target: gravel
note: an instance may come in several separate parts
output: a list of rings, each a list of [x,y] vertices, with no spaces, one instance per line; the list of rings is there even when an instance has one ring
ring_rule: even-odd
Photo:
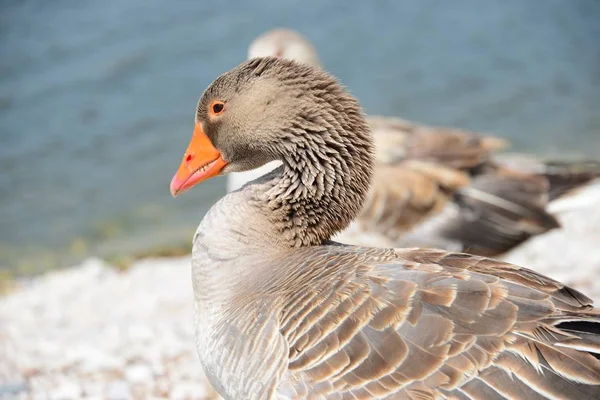
[[[0,336],[2,344],[0,351],[0,398],[39,399],[142,399],[161,398],[184,399],[211,399],[218,398],[207,382],[197,357],[194,345],[192,298],[189,257],[141,261],[126,272],[119,272],[99,259],[91,259],[74,268],[52,272],[26,283],[13,293],[0,300]]]

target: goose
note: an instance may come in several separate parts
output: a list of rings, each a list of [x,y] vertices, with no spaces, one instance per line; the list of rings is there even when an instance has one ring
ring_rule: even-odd
[[[376,145],[378,165],[375,172],[374,184],[363,211],[347,229],[336,236],[336,240],[357,245],[424,246],[488,256],[500,256],[535,236],[540,235],[561,226],[556,217],[548,212],[549,202],[583,185],[600,175],[600,166],[577,163],[560,165],[531,160],[505,156],[499,157],[494,153],[508,146],[506,140],[466,130],[426,126],[394,117],[370,116],[368,120]],[[292,59],[321,68],[321,63],[316,50],[309,40],[296,31],[281,28],[269,31],[258,37],[249,45],[248,58],[270,56]],[[234,190],[279,166],[279,161],[272,161],[255,170],[228,175],[228,191]]]
[[[363,247],[343,244],[330,240],[356,217],[368,195],[375,163],[373,141],[359,102],[329,73],[308,65],[273,57],[250,59],[218,77],[203,93],[197,105],[194,132],[180,165],[170,184],[171,195],[177,196],[211,177],[253,169],[277,159],[281,166],[223,197],[205,214],[193,238],[191,264],[197,352],[207,378],[224,399],[535,399],[600,399],[600,315],[586,295],[526,268],[479,256],[432,249]]]

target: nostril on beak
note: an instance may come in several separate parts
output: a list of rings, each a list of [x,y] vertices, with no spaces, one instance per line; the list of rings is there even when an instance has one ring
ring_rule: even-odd
[[[191,154],[187,154],[187,156],[185,158],[185,162],[188,163],[194,158],[193,154],[189,153]]]

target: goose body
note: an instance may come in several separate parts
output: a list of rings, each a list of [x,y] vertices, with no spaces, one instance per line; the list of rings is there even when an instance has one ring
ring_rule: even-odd
[[[204,93],[199,101],[194,134],[170,188],[174,196],[213,176],[251,169],[278,159],[282,166],[222,198],[204,217],[193,239],[192,266],[195,312],[196,343],[200,360],[210,382],[224,399],[293,399],[316,398],[339,399],[591,399],[600,397],[600,319],[587,296],[528,269],[477,256],[434,250],[355,247],[334,242],[329,238],[349,225],[367,198],[374,167],[373,141],[359,105],[329,74],[315,68],[276,58],[251,59],[219,77]]]

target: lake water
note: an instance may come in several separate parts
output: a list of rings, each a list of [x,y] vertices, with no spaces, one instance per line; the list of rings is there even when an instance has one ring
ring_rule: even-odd
[[[396,1],[245,1],[207,2],[110,0],[91,2],[71,0],[5,0],[0,7],[0,267],[29,271],[54,267],[91,254],[106,255],[187,241],[205,212],[225,191],[225,180],[215,179],[173,200],[167,188],[191,134],[197,97],[214,78],[244,60],[248,44],[256,35],[280,25],[297,29],[314,41],[326,68],[339,77],[361,101],[368,113],[400,116],[418,121],[487,131],[511,139],[515,149],[544,154],[600,158],[600,2],[593,0],[506,0],[501,2],[412,0]]]

